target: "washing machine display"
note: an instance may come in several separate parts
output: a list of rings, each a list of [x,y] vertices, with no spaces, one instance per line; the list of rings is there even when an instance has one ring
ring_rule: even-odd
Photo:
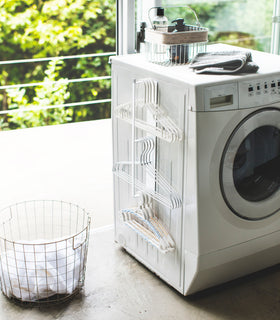
[[[220,178],[221,187],[225,200],[232,211],[243,218],[253,220],[265,218],[277,212],[280,208],[280,114],[280,109],[268,108],[257,111],[251,114],[240,123],[234,131],[229,139],[224,151],[221,163]]]

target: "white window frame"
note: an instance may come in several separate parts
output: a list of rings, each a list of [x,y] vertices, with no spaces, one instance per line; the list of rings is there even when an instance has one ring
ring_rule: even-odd
[[[274,8],[272,20],[272,28],[271,47],[271,53],[278,54],[279,56],[280,52],[280,38],[279,40],[280,34],[280,0],[274,0]]]
[[[136,0],[117,0],[116,4],[117,6],[117,54],[119,55],[135,53],[136,33],[135,31],[136,25],[135,15],[136,11]],[[141,2],[141,6],[137,6],[140,8],[141,12],[140,16],[146,21],[148,20],[144,16],[150,7],[159,6],[161,5],[161,0],[137,0]]]
[[[125,54],[134,53],[135,51],[135,31],[134,33],[135,27],[135,0],[117,0],[116,4],[117,8],[117,54],[121,55]]]

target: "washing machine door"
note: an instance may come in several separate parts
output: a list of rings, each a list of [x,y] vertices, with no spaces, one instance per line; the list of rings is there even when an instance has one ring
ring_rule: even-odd
[[[280,109],[274,108],[266,108],[253,113],[248,116],[238,125],[230,137],[225,147],[221,161],[220,172],[220,183],[223,196],[229,208],[237,215],[245,219],[254,220],[258,220],[263,219],[276,213],[280,208]]]

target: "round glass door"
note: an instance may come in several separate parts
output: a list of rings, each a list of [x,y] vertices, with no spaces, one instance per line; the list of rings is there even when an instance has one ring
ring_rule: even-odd
[[[246,219],[256,220],[265,218],[277,212],[280,208],[280,111],[277,109],[267,108],[252,114],[242,121],[232,134],[225,147],[221,163],[220,174],[220,179],[221,189],[225,200],[230,209],[236,214]]]

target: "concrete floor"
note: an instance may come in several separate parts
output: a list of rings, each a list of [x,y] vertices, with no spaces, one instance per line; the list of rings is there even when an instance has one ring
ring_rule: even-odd
[[[215,320],[219,319],[250,320],[280,320],[280,265],[211,289],[189,297],[184,297],[167,285],[115,244],[113,238],[113,230],[109,228],[96,232],[92,232],[89,250],[85,287],[82,293],[75,297],[72,301],[61,306],[34,308],[21,307],[16,305],[0,294],[0,320],[52,320],[56,319],[67,320],[167,320]]]

